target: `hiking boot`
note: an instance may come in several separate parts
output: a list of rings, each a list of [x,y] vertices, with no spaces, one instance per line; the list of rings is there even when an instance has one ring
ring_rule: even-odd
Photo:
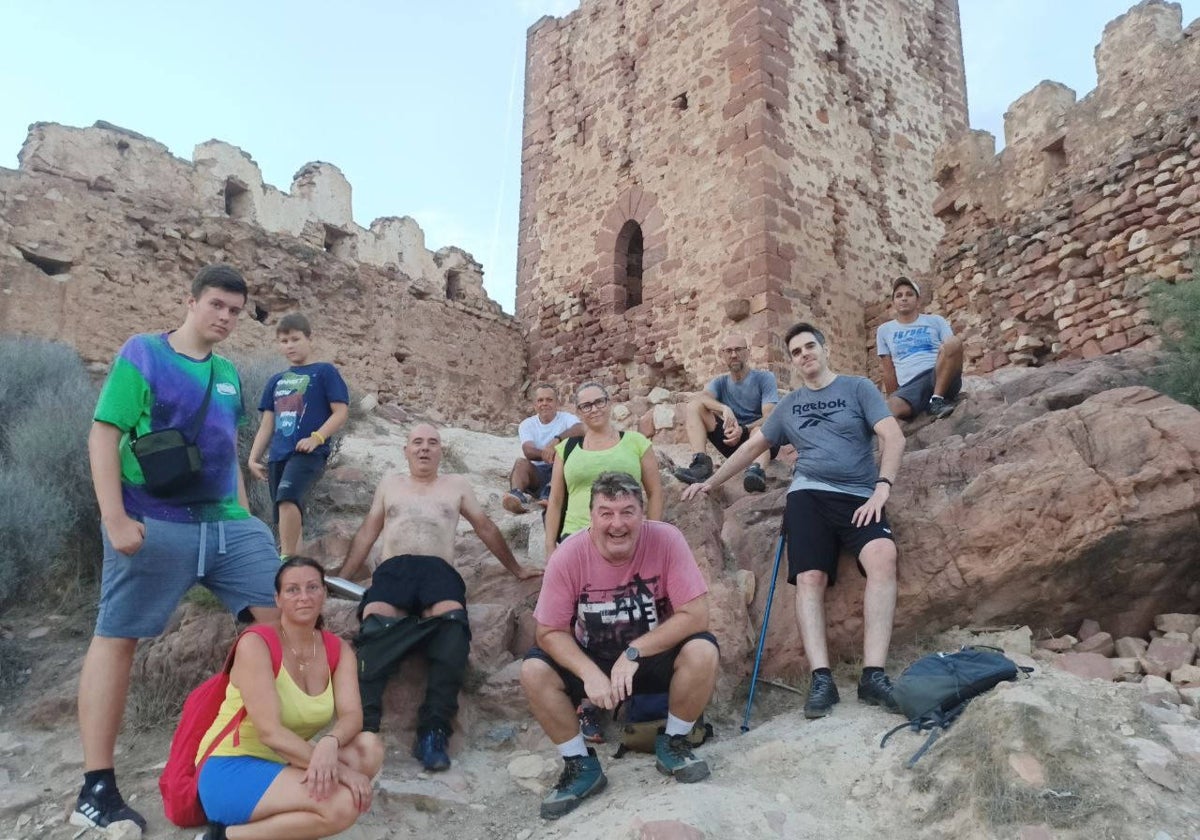
[[[693,458],[688,468],[676,468],[673,474],[681,482],[687,484],[694,484],[702,482],[712,476],[714,472],[712,459],[704,453],[696,453]]]
[[[227,840],[225,831],[226,827],[222,824],[210,822],[204,832],[197,834],[194,840]]]
[[[595,707],[582,705],[576,709],[581,733],[585,741],[598,744],[604,743],[605,739],[598,711]]]
[[[934,396],[930,398],[927,412],[937,420],[943,419],[950,416],[955,409],[957,403],[939,396]]]
[[[447,734],[437,728],[418,734],[413,750],[413,756],[421,761],[426,771],[435,772],[444,771],[450,767],[451,761],[447,753]]]
[[[528,512],[528,507],[531,502],[530,496],[520,489],[513,488],[505,494],[502,500],[502,505],[506,511],[515,514],[522,514]]]
[[[857,692],[859,701],[866,704],[880,706],[889,711],[899,713],[900,709],[893,696],[893,687],[891,681],[883,671],[874,671],[869,674],[864,673],[859,682]]]
[[[594,749],[588,747],[588,755],[568,757],[564,759],[564,768],[556,784],[542,802],[539,815],[544,819],[551,820],[563,816],[576,808],[582,800],[601,791],[606,787],[607,781]]]
[[[766,477],[763,468],[757,464],[753,464],[744,472],[743,485],[745,491],[753,493],[761,493],[766,491]]]
[[[840,701],[838,691],[831,675],[820,673],[812,673],[809,692],[804,708],[805,718],[814,719],[826,716],[831,712],[833,706]]]
[[[69,818],[69,823],[76,826],[103,829],[113,823],[124,821],[133,821],[143,832],[146,827],[146,820],[141,814],[125,803],[114,782],[102,780],[96,782],[89,788],[82,790],[78,797],[76,806]]]
[[[689,783],[701,781],[710,775],[710,769],[705,761],[696,757],[686,735],[667,735],[661,730],[655,740],[656,769],[663,774],[671,776],[681,783]]]

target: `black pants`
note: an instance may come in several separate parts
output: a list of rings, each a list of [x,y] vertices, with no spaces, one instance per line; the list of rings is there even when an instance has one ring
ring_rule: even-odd
[[[368,616],[355,642],[359,660],[359,685],[362,702],[364,731],[378,732],[381,724],[384,691],[390,677],[398,671],[404,658],[415,652],[423,652],[428,662],[428,675],[424,701],[418,711],[418,732],[438,729],[448,734],[458,707],[458,695],[464,679],[470,644],[470,632],[466,610],[455,610],[443,615],[429,618],[410,616],[400,619],[385,619],[379,616]]]

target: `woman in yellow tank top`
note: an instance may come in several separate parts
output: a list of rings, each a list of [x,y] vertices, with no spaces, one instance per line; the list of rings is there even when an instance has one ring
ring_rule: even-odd
[[[343,832],[371,805],[372,779],[382,764],[384,746],[376,734],[362,732],[362,711],[358,688],[356,658],[350,646],[343,640],[336,668],[331,672],[321,629],[321,611],[326,597],[322,566],[309,558],[292,558],[281,565],[275,579],[276,600],[280,610],[280,623],[273,628],[282,646],[282,662],[278,675],[273,677],[270,649],[262,637],[246,633],[238,643],[226,696],[214,724],[201,742],[197,758],[202,758],[212,741],[244,706],[247,714],[233,735],[223,738],[202,765],[199,778],[200,799],[211,822],[198,840],[254,840],[258,838],[322,838]],[[309,740],[332,722],[332,727],[316,742]]]

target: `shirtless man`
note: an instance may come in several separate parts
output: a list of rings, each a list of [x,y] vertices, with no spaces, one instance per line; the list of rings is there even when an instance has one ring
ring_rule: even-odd
[[[469,522],[482,542],[518,580],[539,577],[543,571],[519,565],[495,523],[485,514],[464,475],[438,475],[442,450],[438,429],[425,423],[412,428],[404,451],[410,474],[391,473],[381,480],[368,513],[354,537],[339,575],[352,579],[359,573],[372,546],[382,533],[382,555],[388,558],[377,567],[359,609],[363,625],[358,644],[365,731],[378,732],[382,713],[382,695],[388,678],[407,653],[423,648],[429,666],[425,700],[419,711],[415,754],[429,771],[446,770],[450,764],[446,747],[468,658],[470,634],[467,621],[465,582],[448,561],[452,556],[459,515]]]

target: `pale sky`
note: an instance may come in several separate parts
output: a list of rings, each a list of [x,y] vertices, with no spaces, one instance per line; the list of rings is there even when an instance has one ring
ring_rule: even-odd
[[[457,244],[484,264],[487,292],[511,313],[514,303],[525,30],[544,14],[564,15],[578,6],[577,0],[346,0],[336,4],[311,0],[207,0],[202,4],[181,4],[165,0],[0,0],[0,28],[6,36],[0,64],[0,166],[14,167],[29,124],[42,120],[84,127],[102,119],[154,138],[188,160],[195,145],[214,137],[239,146],[258,162],[267,182],[287,191],[294,173],[310,160],[325,160],[340,166],[352,185],[354,218],[364,228],[379,216],[411,215],[423,227],[429,249]],[[1047,77],[1068,85],[1082,98],[1095,84],[1093,52],[1106,22],[1130,8],[1131,0],[960,0],[972,127],[993,131],[1002,146],[1002,115],[1012,101]],[[1184,26],[1200,15],[1200,0],[1182,0]]]

